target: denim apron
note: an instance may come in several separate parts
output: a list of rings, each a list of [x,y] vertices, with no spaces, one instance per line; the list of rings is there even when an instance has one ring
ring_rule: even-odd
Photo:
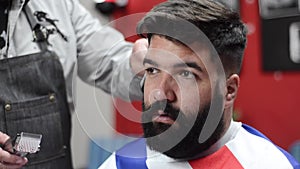
[[[42,140],[40,150],[37,154],[29,154],[27,157],[29,161],[24,169],[69,169],[73,168],[72,166],[70,146],[70,131],[71,127],[70,118],[70,113],[67,102],[65,82],[63,73],[63,69],[58,57],[52,52],[44,48],[40,53],[14,57],[0,60],[0,131],[6,133],[12,138],[21,132],[26,132],[42,134]]]

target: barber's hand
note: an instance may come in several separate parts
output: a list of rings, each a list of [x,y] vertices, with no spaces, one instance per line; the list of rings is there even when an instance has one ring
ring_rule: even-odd
[[[28,161],[27,158],[11,154],[13,152],[12,145],[10,141],[10,137],[7,135],[1,132],[0,133],[0,169],[18,169],[25,165]]]
[[[132,54],[130,58],[130,64],[132,69],[137,75],[142,76],[144,75],[143,61],[145,57],[146,53],[148,49],[148,43],[147,39],[143,39],[145,38],[141,39],[138,39],[134,44]]]

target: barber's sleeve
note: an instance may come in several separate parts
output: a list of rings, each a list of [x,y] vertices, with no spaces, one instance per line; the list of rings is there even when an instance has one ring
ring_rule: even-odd
[[[87,10],[76,0],[70,0],[72,5],[70,12],[77,38],[78,66],[78,74],[81,79],[91,85],[98,87],[104,91],[124,100],[142,100],[142,93],[139,86],[141,78],[135,76],[130,67],[129,60],[132,50],[133,44],[124,41],[124,38],[122,34],[113,28],[106,25],[101,25],[97,19],[93,18]]]

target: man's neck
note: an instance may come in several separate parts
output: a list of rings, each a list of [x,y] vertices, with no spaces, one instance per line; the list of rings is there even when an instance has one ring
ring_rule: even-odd
[[[217,151],[221,148],[227,143],[231,140],[234,139],[241,126],[241,123],[239,122],[234,122],[233,119],[230,123],[229,127],[223,136],[207,150],[199,154],[194,158],[192,159],[200,158],[212,154]]]
[[[237,122],[231,121],[229,127],[223,136],[207,150],[203,152],[200,153],[192,158],[187,159],[183,159],[179,160],[177,159],[171,158],[162,153],[152,150],[147,146],[147,156],[153,158],[158,158],[162,159],[166,162],[179,161],[184,161],[196,159],[204,157],[210,155],[214,153],[220,149],[227,143],[233,139],[234,139],[241,127],[241,123],[239,122]]]

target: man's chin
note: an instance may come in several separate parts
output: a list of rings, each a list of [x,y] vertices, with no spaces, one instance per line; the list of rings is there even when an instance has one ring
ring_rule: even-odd
[[[152,125],[153,123],[152,131],[150,132],[151,134],[147,136],[152,137],[159,137],[163,135],[163,133],[167,131],[167,130],[173,125],[164,123],[159,122],[153,122]]]
[[[144,127],[144,136],[146,139],[147,145],[152,149],[159,152],[163,152],[162,153],[169,149],[170,143],[175,136],[176,138],[175,133],[169,128],[173,126],[172,125],[163,123],[150,123],[146,126],[142,126]],[[165,134],[168,133],[170,132],[173,134]],[[151,127],[149,126],[150,124],[151,126]]]
[[[158,135],[154,137],[150,137],[146,138],[146,142],[150,149],[153,150],[157,151],[158,152],[164,153],[166,152],[174,146],[170,147],[171,143],[170,145],[170,138],[165,138],[165,137],[161,135]]]
[[[166,155],[175,159],[191,159],[205,151],[211,147],[214,143],[220,139],[224,130],[224,123],[223,118],[219,123],[215,131],[210,138],[203,143],[198,143],[198,139],[203,126],[203,124],[200,119],[202,117],[198,117],[197,121],[194,125],[191,130],[185,131],[189,127],[174,128],[173,125],[169,125],[161,123],[149,123],[149,126],[143,126],[145,134],[147,144],[151,149],[162,153]],[[183,124],[181,123],[183,127]]]
[[[218,139],[219,138],[211,138],[206,142],[201,144],[196,140],[198,139],[191,139],[191,137],[185,138],[184,139],[180,141],[175,141],[179,138],[174,135],[175,136],[167,136],[159,135],[155,137],[150,137],[146,139],[147,144],[151,150],[153,150],[164,154],[168,156],[169,157],[176,159],[191,159],[196,156],[200,153],[205,151],[210,148],[210,146],[214,144]]]

